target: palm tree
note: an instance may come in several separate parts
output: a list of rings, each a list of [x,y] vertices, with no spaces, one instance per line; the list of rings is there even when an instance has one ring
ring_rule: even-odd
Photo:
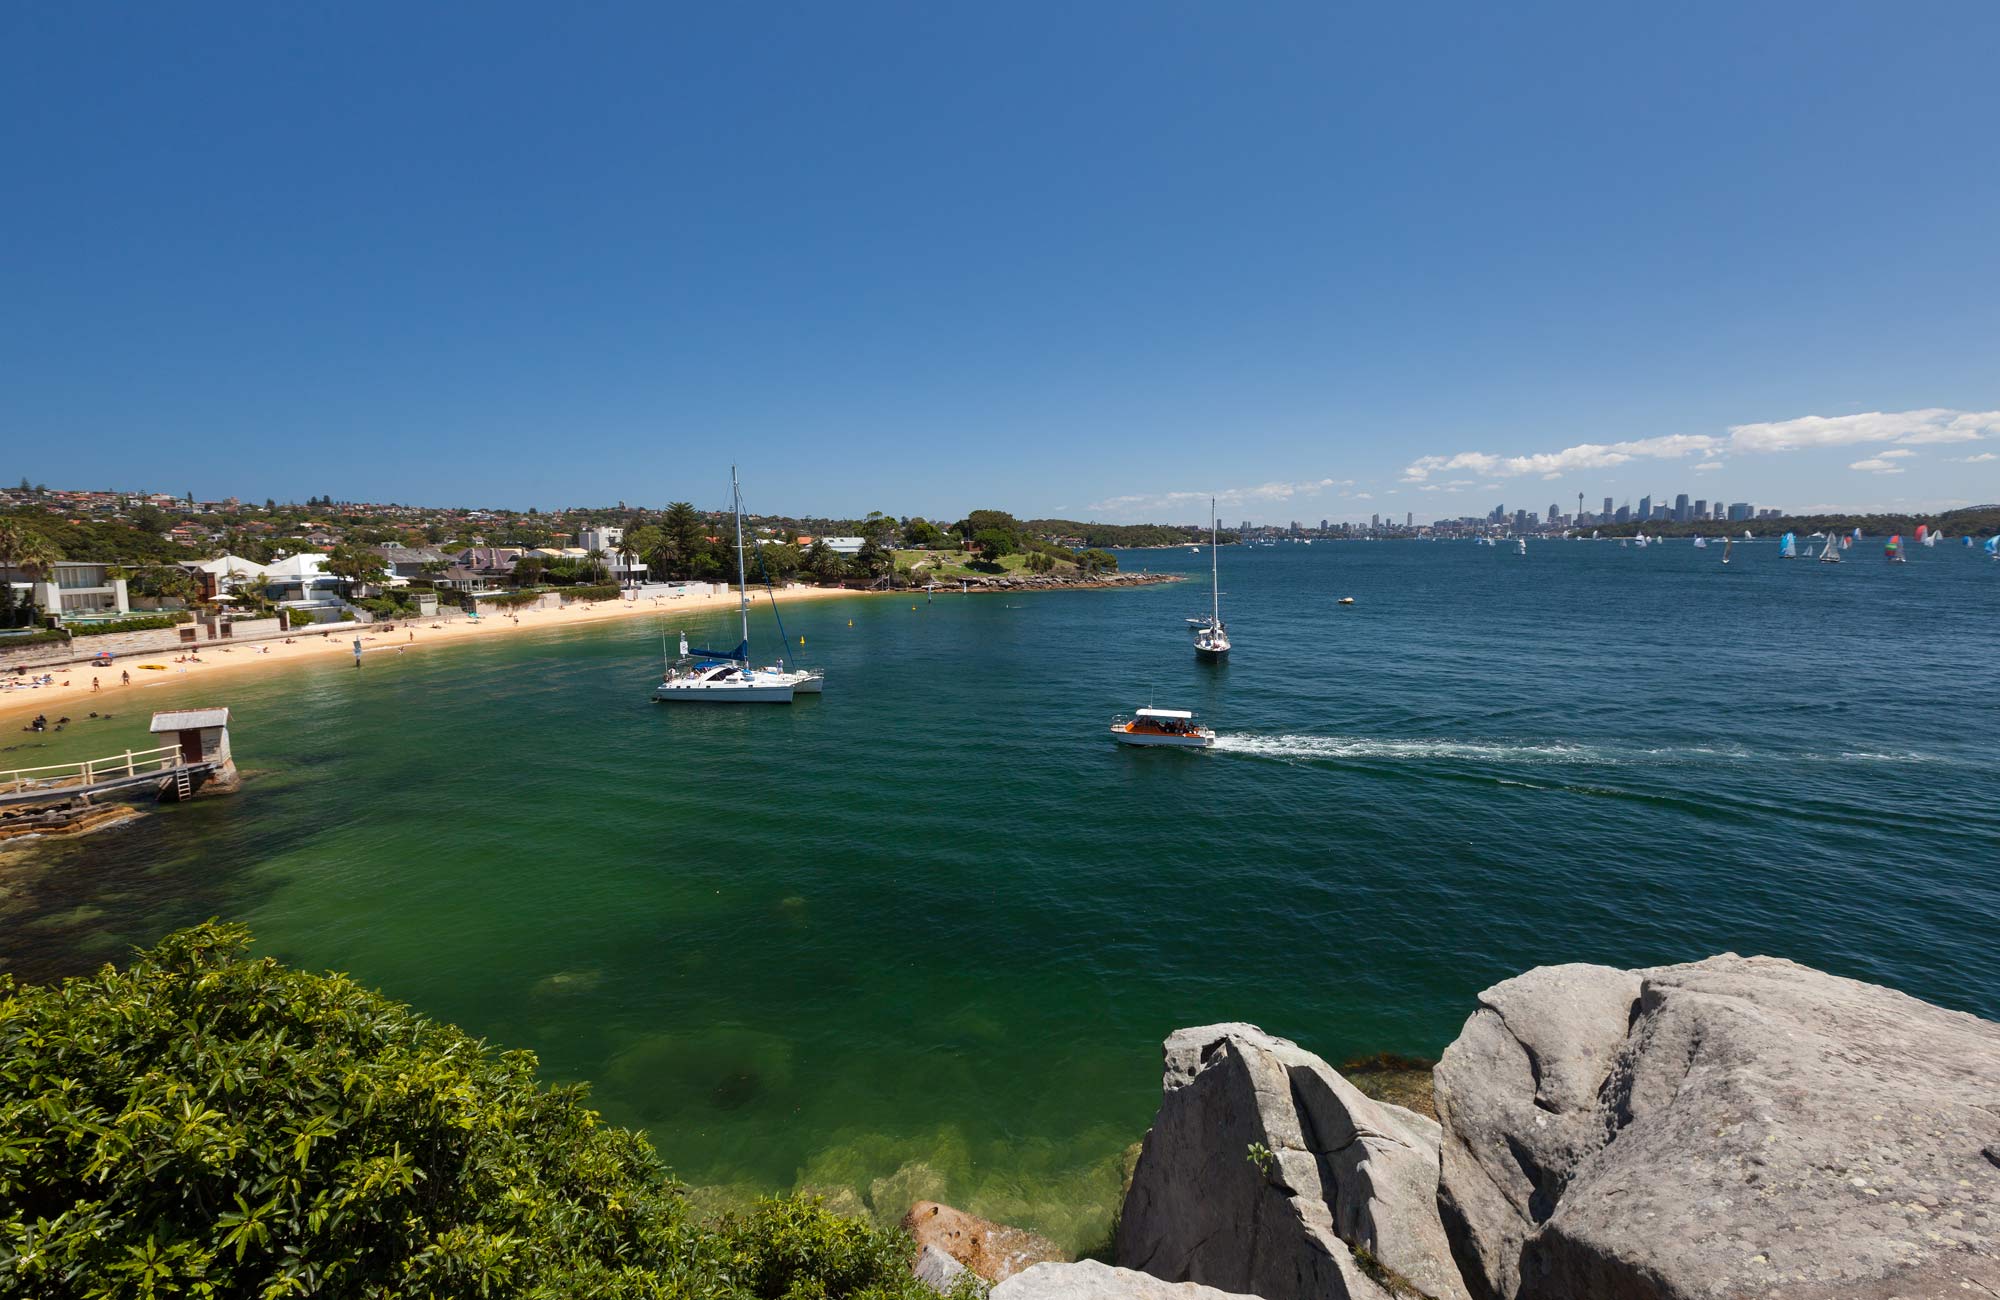
[[[38,532],[14,520],[0,518],[0,567],[10,567],[48,579],[55,563],[61,558],[59,551]]]
[[[631,585],[634,581],[631,574],[632,563],[637,553],[630,543],[622,537],[613,551],[620,561],[621,569],[621,585]]]

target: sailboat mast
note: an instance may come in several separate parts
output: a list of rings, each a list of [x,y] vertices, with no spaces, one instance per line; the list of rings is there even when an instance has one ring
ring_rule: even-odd
[[[739,582],[739,603],[743,644],[747,662],[748,627],[747,622],[747,583],[744,559],[740,494],[736,467],[732,465],[732,499],[735,518],[735,537],[738,556]]]
[[[1211,512],[1212,606],[1212,627],[1220,629],[1219,606],[1219,586],[1218,529],[1215,498],[1211,499]]]

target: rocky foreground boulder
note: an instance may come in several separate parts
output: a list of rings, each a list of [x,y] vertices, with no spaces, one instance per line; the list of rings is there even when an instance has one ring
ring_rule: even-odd
[[[1729,1298],[2000,1296],[2000,1025],[1778,959],[1729,955],[1635,972],[1592,966],[1543,967],[1489,989],[1434,1073],[1443,1132],[1439,1200],[1454,1253],[1473,1295],[1511,1300],[1718,1300]]]
[[[1170,1283],[1145,1273],[1109,1266],[1093,1260],[1074,1263],[1043,1263],[1032,1266],[991,1290],[990,1300],[1255,1300],[1192,1283]]]
[[[1317,1056],[1248,1024],[1221,1024],[1178,1030],[1164,1044],[1163,1102],[1144,1144],[1121,1214],[1114,1248],[1118,1265],[1172,1282],[1188,1282],[1271,1300],[1384,1300],[1397,1277],[1438,1300],[1465,1300],[1437,1208],[1440,1126],[1422,1115],[1365,1097]]]

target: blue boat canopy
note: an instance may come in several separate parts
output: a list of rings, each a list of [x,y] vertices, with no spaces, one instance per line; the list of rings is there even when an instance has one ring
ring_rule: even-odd
[[[720,660],[748,662],[747,640],[743,640],[734,650],[727,651],[699,648],[692,649],[689,653],[696,656],[705,656]]]

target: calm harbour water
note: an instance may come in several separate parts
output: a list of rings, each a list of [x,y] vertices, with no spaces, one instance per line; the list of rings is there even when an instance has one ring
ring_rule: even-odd
[[[119,714],[0,758],[43,763],[138,744],[151,708],[226,701],[246,789],[80,841],[0,851],[0,885],[14,888],[0,962],[25,979],[71,974],[210,914],[251,924],[262,950],[313,968],[336,968],[502,1044],[536,1049],[551,1079],[589,1079],[608,1118],[646,1127],[682,1178],[741,1192],[814,1187],[895,1212],[927,1194],[1085,1246],[1108,1225],[1124,1150],[1143,1133],[1158,1097],[1158,1041],[1176,1025],[1247,1018],[1333,1058],[1381,1050],[1438,1053],[1487,984],[1540,962],[1659,963],[1727,951],[1775,953],[2000,1018],[2000,673],[1993,654],[2000,567],[1953,543],[1890,567],[1869,542],[1841,566],[1779,561],[1772,543],[1718,550],[1538,542],[1527,556],[1464,544],[1358,543],[1223,551],[1223,605],[1238,648],[1219,669],[1195,664],[1181,618],[1207,607],[1207,559],[1181,550],[1126,553],[1125,567],[1188,572],[1190,582],[1135,591],[831,601],[788,609],[786,626],[830,676],[827,695],[786,708],[668,709],[647,700],[670,617],[258,675],[189,695],[175,684],[135,693]],[[1104,739],[1110,714],[1148,703],[1196,708],[1226,735],[1215,753],[1119,752]],[[728,635],[711,615],[686,622],[692,639]]]

